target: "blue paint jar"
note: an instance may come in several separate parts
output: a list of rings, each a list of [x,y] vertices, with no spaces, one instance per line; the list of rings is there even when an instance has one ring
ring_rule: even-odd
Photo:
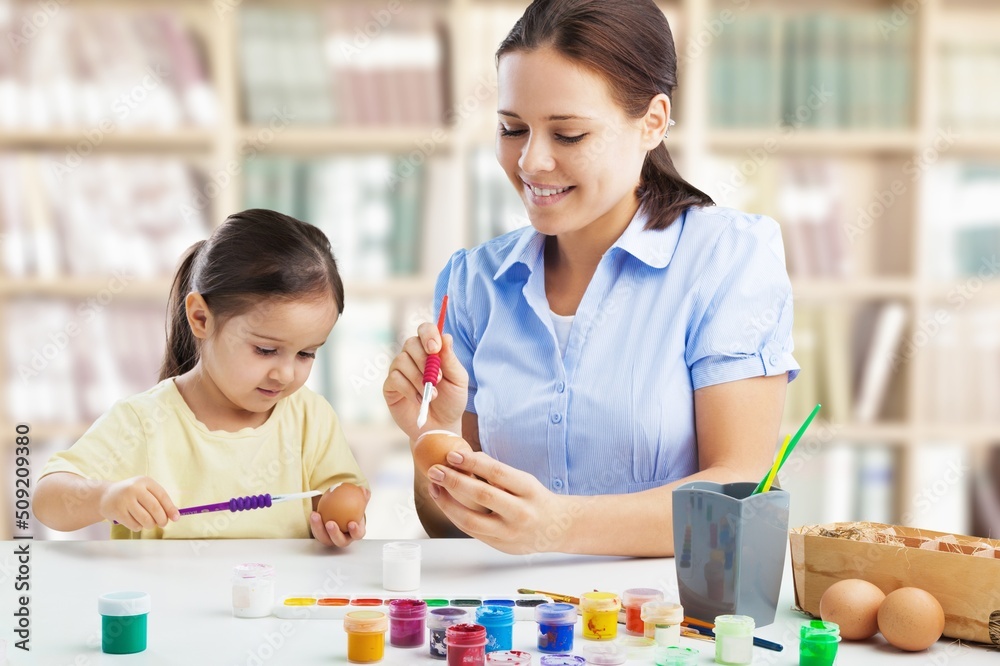
[[[485,605],[476,609],[476,620],[478,624],[486,628],[487,635],[486,652],[491,652],[499,650],[511,650],[513,641],[514,608],[504,606],[489,606]]]
[[[537,649],[542,652],[553,653],[570,653],[573,648],[574,630],[578,612],[574,606],[566,603],[546,603],[535,607],[535,620],[538,624]]]

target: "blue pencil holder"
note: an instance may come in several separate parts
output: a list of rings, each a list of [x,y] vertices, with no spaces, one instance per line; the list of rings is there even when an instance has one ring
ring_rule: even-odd
[[[673,523],[676,571],[680,602],[687,616],[711,622],[718,615],[746,615],[752,617],[757,627],[771,624],[774,620],[783,571],[788,533],[789,493],[779,489],[751,495],[757,484],[750,482],[725,484],[703,481],[685,483],[673,491]]]
[[[513,607],[485,605],[476,609],[476,622],[486,629],[487,635],[486,652],[512,649],[512,637],[514,621],[514,611]]]

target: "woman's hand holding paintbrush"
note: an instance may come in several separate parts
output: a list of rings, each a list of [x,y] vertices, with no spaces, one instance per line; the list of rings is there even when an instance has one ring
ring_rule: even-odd
[[[468,374],[455,354],[451,336],[440,332],[432,322],[419,325],[417,336],[407,339],[400,354],[393,360],[383,387],[383,394],[392,416],[397,425],[414,441],[421,432],[428,430],[448,430],[461,434],[461,424],[468,397]],[[428,360],[435,353],[440,358],[440,377],[432,392],[428,408],[426,423],[422,427],[417,424],[425,389],[424,375]]]

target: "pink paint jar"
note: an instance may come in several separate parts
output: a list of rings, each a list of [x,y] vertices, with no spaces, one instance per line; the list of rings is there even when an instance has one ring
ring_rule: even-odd
[[[476,624],[459,624],[448,627],[446,634],[447,656],[447,666],[485,666],[487,632],[484,626]]]
[[[424,644],[424,638],[426,626],[427,605],[425,601],[416,599],[396,599],[389,602],[390,636],[390,644],[395,647],[409,648],[420,647]]]

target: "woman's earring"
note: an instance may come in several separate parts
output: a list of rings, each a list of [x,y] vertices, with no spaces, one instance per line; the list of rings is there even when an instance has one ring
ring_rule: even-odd
[[[668,119],[668,126],[664,136],[665,140],[669,135],[670,126],[672,126],[676,124],[674,120],[672,119]]]

